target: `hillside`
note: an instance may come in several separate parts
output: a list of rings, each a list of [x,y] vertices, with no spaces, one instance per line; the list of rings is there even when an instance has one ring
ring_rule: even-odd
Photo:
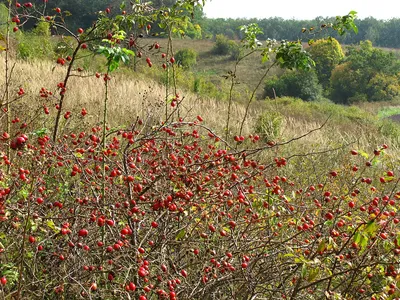
[[[395,147],[399,141],[400,128],[396,123],[380,118],[379,113],[386,110],[393,109],[393,103],[379,103],[348,107],[331,103],[327,101],[305,102],[299,99],[285,98],[276,100],[255,101],[251,106],[250,113],[244,124],[244,134],[248,135],[257,130],[259,135],[275,133],[269,138],[287,140],[303,134],[318,127],[330,119],[323,129],[297,142],[300,148],[304,147],[312,149],[316,145],[335,145],[357,141],[363,147],[369,147],[371,143],[376,144],[392,142]],[[135,73],[122,72],[113,76],[110,85],[109,123],[112,127],[123,124],[128,125],[138,117],[143,118],[148,115],[152,117],[154,122],[160,122],[164,107],[165,87],[154,81],[144,78],[142,73],[138,79]],[[26,95],[16,103],[18,110],[29,113],[40,103],[49,107],[53,111],[52,102],[44,101],[38,96],[41,88],[56,91],[56,87],[65,72],[65,67],[58,66],[54,68],[54,63],[47,61],[38,61],[28,62],[18,61],[14,68],[12,90],[17,90],[20,86],[25,89]],[[102,103],[104,95],[104,82],[88,72],[81,78],[73,76],[65,104],[65,110],[74,112],[73,116],[78,115],[82,108],[86,108],[90,116],[86,121],[90,124],[100,124],[102,114]],[[223,133],[228,111],[228,102],[194,94],[184,88],[178,88],[178,93],[184,97],[181,115],[189,119],[194,118],[198,115],[207,116],[207,126]],[[237,134],[245,112],[245,104],[241,101],[234,102],[231,114],[231,135]],[[39,126],[48,126],[54,120],[50,118],[38,124],[30,124],[33,129]],[[265,115],[266,128],[260,129],[260,115]],[[48,75],[36,81],[38,73]],[[69,121],[73,123],[79,120],[72,117]],[[0,61],[0,67],[3,71],[3,61]],[[209,67],[218,68],[218,64]],[[4,78],[0,76],[1,85]],[[179,46],[186,47],[185,43]],[[269,112],[273,112],[269,118]]]
[[[368,40],[343,49],[336,39],[316,39],[307,52],[300,41],[258,42],[259,28],[256,24],[243,28],[245,57],[237,66],[231,58],[240,52],[237,42],[218,35],[215,44],[209,41],[174,40],[172,36],[196,30],[189,17],[198,13],[199,1],[181,0],[168,9],[152,7],[147,2],[137,1],[117,16],[112,6],[92,15],[98,21],[93,25],[71,29],[68,36],[51,36],[50,30],[65,29],[68,1],[43,18],[35,3],[9,3],[13,14],[2,14],[7,20],[0,59],[0,299],[63,299],[214,300],[237,299],[250,300],[273,299],[395,299],[399,298],[400,213],[400,125],[387,117],[398,114],[400,94],[400,62],[396,56],[375,47]],[[335,28],[340,32],[355,31],[354,12],[336,19]],[[148,38],[158,25],[169,33],[168,41]],[[76,11],[104,1],[98,0],[71,7]],[[38,21],[32,32],[22,29],[25,22]],[[260,65],[260,53],[271,61]]]

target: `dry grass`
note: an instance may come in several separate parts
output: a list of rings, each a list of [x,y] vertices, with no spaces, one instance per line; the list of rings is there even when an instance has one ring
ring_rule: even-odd
[[[116,74],[112,79],[110,85],[108,123],[113,127],[127,126],[133,122],[139,117],[158,123],[165,118],[165,87],[154,81],[139,79],[121,74]],[[19,61],[15,64],[11,89],[16,92],[20,86],[26,90],[26,96],[17,103],[13,104],[13,111],[24,121],[28,121],[33,111],[44,104],[51,108],[52,113],[47,119],[39,118],[27,129],[32,130],[44,127],[51,128],[54,121],[55,107],[55,101],[45,100],[39,97],[39,92],[42,87],[55,92],[57,83],[63,80],[67,68],[58,66],[54,67],[54,63],[41,61],[35,62]],[[351,142],[357,142],[360,147],[371,148],[380,143],[389,142],[386,137],[382,136],[374,125],[364,127],[346,119],[344,123],[339,119],[332,119],[325,127],[292,144],[287,148],[288,152],[311,151],[317,149],[333,147]],[[246,135],[253,133],[258,116],[265,111],[277,110],[282,114],[284,119],[281,130],[281,136],[278,140],[283,141],[302,135],[320,126],[326,121],[327,114],[318,114],[318,107],[306,104],[300,106],[269,103],[265,101],[255,101],[251,107],[243,132]],[[64,109],[73,112],[68,129],[81,126],[82,119],[79,114],[83,106],[90,112],[84,120],[88,126],[101,123],[105,90],[103,80],[92,76],[86,78],[72,77],[68,87]],[[224,128],[226,123],[228,112],[227,102],[203,97],[183,91],[177,91],[184,97],[179,114],[187,120],[195,120],[197,115],[203,116],[205,125],[213,129],[221,135],[225,134]],[[245,112],[244,105],[234,102],[231,113],[231,125],[230,129],[232,136],[237,134]],[[4,61],[0,60],[0,84],[4,87]]]
[[[174,39],[173,42],[173,46],[174,52],[187,48],[195,50],[198,53],[197,64],[192,70],[194,74],[206,76],[208,78],[213,82],[217,82],[223,80],[222,77],[234,69],[235,61],[231,59],[229,55],[216,55],[212,54],[212,49],[214,45],[214,41],[208,40]],[[245,92],[254,89],[258,83],[259,79],[263,76],[267,69],[269,63],[261,64],[261,57],[259,53],[254,53],[242,60],[238,67],[236,80],[240,83],[237,87],[240,91]],[[150,45],[156,42],[160,44],[162,52],[167,46],[167,39],[150,39],[145,42]],[[270,76],[282,73],[282,71],[277,68],[272,68],[269,73]],[[154,55],[151,59],[161,66],[162,62],[159,55]],[[263,93],[262,88],[257,95],[261,98]]]
[[[121,74],[117,74],[111,79],[109,98],[108,121],[111,126],[115,126],[123,124],[127,125],[139,118],[151,117],[154,121],[161,122],[165,115],[165,87],[151,80],[145,80],[129,78]],[[25,89],[27,95],[16,104],[21,109],[18,113],[27,118],[33,110],[42,104],[52,107],[56,102],[48,100],[44,101],[39,95],[39,91],[43,87],[51,91],[56,91],[57,83],[62,82],[67,68],[58,66],[54,69],[54,63],[41,61],[35,62],[18,61],[14,68],[11,90],[16,92],[20,86]],[[84,78],[78,77],[71,77],[68,87],[64,105],[64,109],[78,114],[84,106],[89,112],[89,122],[93,124],[101,122],[105,89],[103,79],[98,79],[94,76]],[[202,115],[206,121],[205,124],[222,132],[227,116],[227,107],[225,103],[206,98],[199,97],[193,94],[179,92],[184,98],[179,115],[189,120],[195,119],[197,115]],[[244,107],[235,103],[231,112],[232,120],[232,132],[238,132],[239,121],[244,114]],[[4,86],[4,62],[0,61],[0,84]],[[250,132],[253,125],[251,121],[246,124],[245,132]],[[251,116],[249,120],[255,120]]]

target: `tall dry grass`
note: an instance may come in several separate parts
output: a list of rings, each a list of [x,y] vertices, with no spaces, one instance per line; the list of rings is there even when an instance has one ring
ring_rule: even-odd
[[[112,127],[128,126],[138,118],[147,119],[154,123],[161,123],[165,117],[165,86],[148,79],[138,79],[133,72],[129,75],[119,74],[113,75],[110,84],[108,112],[108,124]],[[57,84],[63,80],[66,72],[66,67],[56,66],[54,62],[42,61],[12,61],[13,69],[11,91],[16,91],[22,86],[27,94],[20,100],[12,105],[12,115],[18,115],[22,121],[29,121],[33,111],[44,104],[51,108],[52,113],[46,118],[39,118],[27,128],[33,130],[45,127],[51,129],[54,122],[55,109],[54,105],[57,101],[40,98],[38,93],[42,87],[57,93]],[[321,126],[328,119],[329,112],[320,113],[323,104],[296,102],[289,99],[278,103],[271,101],[256,101],[252,105],[244,127],[243,133],[247,135],[253,133],[259,115],[267,111],[275,110],[282,114],[283,120],[278,141],[283,141],[298,137]],[[340,110],[337,116],[328,121],[323,128],[291,144],[287,151],[311,151],[316,149],[333,147],[350,143],[356,143],[359,147],[368,148],[384,142],[389,143],[388,138],[379,133],[379,128],[374,124],[361,125],[347,117],[340,118]],[[64,105],[64,110],[73,112],[68,128],[77,128],[81,126],[82,118],[78,115],[84,106],[89,113],[84,120],[87,126],[101,124],[105,89],[103,80],[97,78],[92,74],[85,73],[81,77],[75,76],[70,79]],[[225,126],[228,114],[228,106],[226,102],[199,96],[189,92],[180,90],[179,93],[183,99],[179,114],[187,120],[194,120],[198,114],[203,117],[205,125],[213,129],[221,135],[225,136]],[[245,113],[245,108],[243,104],[234,102],[231,112],[230,132],[232,136],[239,132],[240,124]],[[4,60],[0,59],[0,85],[4,88]]]
[[[110,126],[127,125],[139,118],[151,118],[153,122],[161,122],[165,116],[165,87],[156,82],[151,80],[135,79],[135,75],[127,76],[117,74],[112,76],[109,89],[108,122]],[[12,61],[13,69],[11,91],[17,92],[19,87],[23,87],[26,93],[24,97],[13,105],[20,118],[28,119],[32,111],[44,104],[52,108],[57,101],[45,100],[39,97],[39,92],[43,87],[57,94],[57,84],[63,80],[66,72],[66,67],[56,66],[54,62],[40,61],[29,62],[23,61]],[[92,74],[79,74],[83,77],[75,76],[71,77],[68,85],[63,109],[78,114],[84,106],[88,112],[88,122],[95,124],[101,122],[105,92],[104,82],[102,78],[97,78]],[[228,112],[226,103],[184,92],[178,91],[183,100],[180,109],[180,115],[188,120],[194,120],[198,114],[204,117],[206,125],[219,131],[223,131]],[[244,107],[238,104],[234,104],[231,111],[232,125],[231,129],[233,134],[239,130],[239,122],[244,114]],[[244,132],[248,133],[252,131],[254,119],[252,111],[249,120],[245,125]],[[4,61],[0,60],[0,85],[4,87]],[[173,109],[169,106],[169,112]]]

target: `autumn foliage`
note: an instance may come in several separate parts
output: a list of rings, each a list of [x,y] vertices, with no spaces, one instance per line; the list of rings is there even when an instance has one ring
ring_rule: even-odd
[[[66,74],[57,86],[44,88],[35,95],[42,99],[36,112],[13,111],[14,102],[26,96],[24,90],[9,91],[9,101],[1,101],[0,122],[9,119],[8,130],[0,129],[0,292],[2,297],[21,299],[278,299],[317,299],[323,297],[330,299],[394,299],[398,296],[400,240],[399,223],[400,194],[398,170],[394,168],[390,150],[386,144],[371,148],[371,154],[344,144],[338,148],[285,156],[279,155],[280,149],[296,140],[284,141],[265,140],[254,134],[239,135],[220,133],[207,126],[207,116],[184,114],[184,96],[167,86],[164,115],[141,118],[134,116],[128,123],[114,129],[107,126],[107,107],[109,82],[113,80],[112,71],[132,53],[152,53],[153,49],[140,48],[139,41],[116,31],[108,38],[109,30],[121,22],[108,17],[106,11],[99,22],[102,26],[79,30],[73,55],[59,58],[53,63],[65,69]],[[95,124],[89,120],[91,109],[79,108],[74,112],[63,110],[64,101],[68,101],[69,78],[81,72],[75,68],[77,54],[83,49],[97,46],[91,40],[99,37],[109,41],[99,50],[107,59],[107,71],[91,75],[102,81],[105,94],[103,121]],[[300,157],[311,159],[319,155],[328,156],[333,153],[338,161],[335,169],[321,169],[305,175]],[[175,68],[173,54],[169,49],[165,56],[166,72]],[[54,120],[48,128],[39,127],[46,115]],[[142,32],[152,31],[149,20],[145,18]],[[184,9],[191,9],[190,1],[183,1]],[[21,121],[19,114],[30,117]],[[172,26],[165,15],[166,26]]]

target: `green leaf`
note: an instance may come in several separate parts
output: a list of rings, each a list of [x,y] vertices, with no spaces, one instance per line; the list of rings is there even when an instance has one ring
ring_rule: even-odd
[[[358,232],[356,232],[354,236],[354,242],[358,244],[359,244],[359,243],[361,239],[361,234]]]
[[[24,189],[22,189],[19,191],[19,195],[24,199],[27,199],[29,194],[28,190]]]
[[[378,226],[375,221],[376,220],[372,220],[368,222],[365,228],[364,232],[367,233],[371,236],[375,235],[376,231],[378,230]]]
[[[307,266],[308,265],[304,264],[302,266],[301,274],[301,278],[305,278],[307,274]]]
[[[311,268],[309,271],[309,275],[307,279],[308,282],[312,282],[318,275],[320,271],[319,267],[314,267],[316,268]]]
[[[366,159],[369,159],[369,155],[365,152],[362,150],[358,150],[358,153],[363,157]]]
[[[84,155],[78,152],[75,152],[74,155],[76,158],[82,158],[83,156]]]
[[[43,137],[48,133],[48,129],[46,128],[41,128],[43,129],[39,129],[33,132],[33,134],[39,137]]]
[[[122,50],[125,54],[133,56],[135,56],[135,52],[131,50],[124,48],[122,48]]]
[[[359,246],[360,246],[362,251],[365,250],[368,244],[369,239],[368,238],[365,234],[362,234],[361,236],[361,240]]]
[[[57,232],[55,233],[59,232],[60,229],[59,228],[55,226],[55,224],[52,220],[48,220],[46,223],[47,226],[55,232]]]
[[[186,234],[185,229],[183,229],[177,234],[176,239],[177,241],[183,238],[185,235]]]
[[[326,244],[324,240],[322,240],[319,245],[317,249],[317,251],[318,253],[323,251],[326,247]]]

